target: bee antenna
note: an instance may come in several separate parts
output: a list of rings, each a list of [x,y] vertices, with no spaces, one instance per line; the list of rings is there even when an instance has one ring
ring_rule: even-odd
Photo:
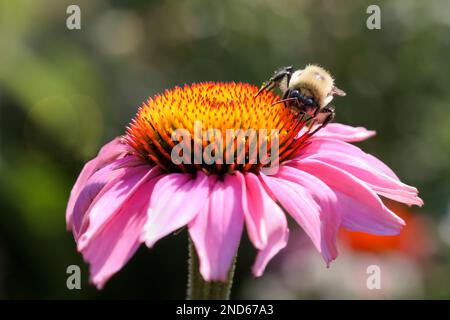
[[[283,99],[276,102],[271,105],[271,107],[275,106],[275,105],[289,101],[297,100],[297,98],[285,98],[287,99]]]

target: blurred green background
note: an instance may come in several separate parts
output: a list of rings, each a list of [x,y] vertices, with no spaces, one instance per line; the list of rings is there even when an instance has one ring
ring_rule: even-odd
[[[0,0],[0,298],[185,298],[187,241],[185,232],[163,239],[151,251],[144,247],[100,292],[88,283],[88,268],[76,250],[72,235],[66,231],[64,214],[69,192],[84,162],[93,157],[103,143],[121,134],[143,100],[169,87],[200,81],[244,81],[258,85],[278,67],[292,64],[299,68],[308,63],[317,63],[332,71],[339,87],[347,91],[347,97],[336,100],[338,122],[375,129],[379,135],[359,146],[382,159],[407,183],[418,187],[426,206],[411,213],[423,219],[427,235],[427,256],[418,260],[400,252],[363,253],[369,260],[403,256],[412,267],[417,287],[379,294],[386,298],[450,298],[450,73],[450,1],[359,1],[239,0],[220,1],[114,1]],[[330,290],[338,291],[331,297],[366,298],[365,294],[348,288],[348,282],[322,289],[314,281],[310,287],[296,289],[293,295],[284,295],[282,257],[273,261],[262,279],[253,279],[249,271],[255,254],[244,235],[239,255],[237,274],[232,298],[258,298],[256,291],[265,292],[265,297],[328,298]],[[349,263],[354,267],[361,263],[359,271],[341,267],[350,249],[343,249],[335,268],[326,269],[322,263],[321,272],[352,283],[351,272],[365,272],[365,262]],[[66,286],[66,268],[74,263],[82,267],[82,290],[68,290]],[[81,30],[68,30],[66,9],[72,3],[81,7]],[[372,3],[381,7],[381,30],[368,30],[366,9]],[[392,277],[385,281],[411,281]]]

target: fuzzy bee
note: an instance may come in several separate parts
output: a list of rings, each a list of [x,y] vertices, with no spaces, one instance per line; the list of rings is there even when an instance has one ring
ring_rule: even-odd
[[[342,96],[346,96],[345,92],[334,85],[334,80],[328,71],[316,65],[308,65],[303,69],[294,71],[293,66],[284,67],[275,71],[273,76],[261,86],[255,97],[267,90],[271,90],[277,86],[279,87],[283,94],[282,99],[274,104],[284,103],[296,112],[310,115],[318,123],[324,126],[329,122],[333,120],[335,113],[335,108],[330,103],[335,95]]]

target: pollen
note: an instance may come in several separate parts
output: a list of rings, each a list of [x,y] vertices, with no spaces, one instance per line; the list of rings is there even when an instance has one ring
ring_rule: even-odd
[[[310,136],[307,122],[283,103],[272,105],[281,98],[270,92],[265,92],[255,97],[258,87],[244,83],[227,83],[205,82],[170,89],[149,99],[141,105],[136,115],[127,128],[125,139],[141,158],[169,172],[194,172],[200,170],[208,174],[223,174],[235,171],[259,173],[261,169],[275,163],[280,164],[292,158],[305,144]],[[181,153],[175,152],[183,161],[174,160],[174,150],[180,143],[185,143]],[[190,138],[186,144],[186,135]],[[177,132],[184,133],[181,137]]]

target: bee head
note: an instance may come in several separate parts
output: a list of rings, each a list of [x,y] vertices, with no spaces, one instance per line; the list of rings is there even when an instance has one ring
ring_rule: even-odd
[[[289,84],[289,88],[299,90],[306,95],[312,96],[318,104],[322,107],[328,104],[332,99],[334,95],[346,95],[343,91],[334,86],[334,80],[328,71],[317,65],[308,65],[302,70],[298,70],[293,73]]]

